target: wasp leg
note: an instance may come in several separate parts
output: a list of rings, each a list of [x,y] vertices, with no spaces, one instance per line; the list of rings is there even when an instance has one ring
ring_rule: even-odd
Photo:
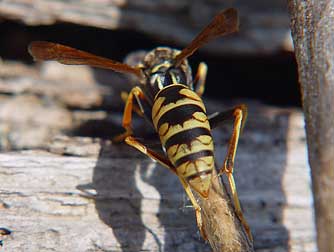
[[[235,157],[238,143],[240,134],[242,132],[247,116],[247,107],[244,105],[240,105],[230,110],[212,115],[209,120],[212,127],[216,126],[220,123],[227,120],[234,118],[233,132],[228,145],[228,149],[226,157],[224,161],[223,167],[220,169],[219,174],[226,173],[229,183],[237,215],[247,233],[249,240],[253,241],[252,235],[248,224],[243,215],[238,196],[235,182],[233,174]]]
[[[179,180],[180,180],[182,185],[183,185],[184,189],[188,196],[192,204],[195,211],[196,220],[198,228],[203,239],[206,240],[207,240],[207,236],[204,228],[201,213],[201,209],[194,196],[191,190],[189,185],[182,177],[178,176]]]
[[[132,118],[132,111],[134,110],[134,106],[133,102],[134,98],[136,99],[139,106],[139,108],[142,114],[144,114],[144,110],[142,106],[141,107],[140,99],[144,99],[144,94],[142,90],[138,87],[134,87],[127,96],[126,102],[123,115],[123,119],[122,124],[125,129],[125,132],[113,138],[114,143],[115,142],[121,142],[128,136],[132,135],[132,130],[131,126]]]
[[[157,161],[161,164],[166,167],[173,172],[176,173],[176,172],[173,165],[172,164],[166,157],[160,154],[149,148],[135,138],[131,136],[127,136],[125,139],[125,142],[129,145],[135,148],[144,154]]]
[[[142,113],[141,107],[140,107],[135,104],[133,104],[133,111],[134,111],[140,116],[144,116],[143,111]],[[124,91],[122,91],[121,94],[121,99],[122,99],[125,104],[128,98],[129,94],[130,93],[128,93]]]
[[[234,111],[236,110],[240,110],[242,115],[241,125],[240,129],[240,133],[241,133],[244,127],[247,117],[248,112],[247,111],[247,106],[243,104],[241,104],[229,110],[221,112],[216,112],[208,116],[211,129],[213,129],[222,124],[226,122],[226,121],[230,121],[235,120],[235,113],[239,113]]]
[[[203,62],[201,62],[198,67],[198,68],[194,81],[195,87],[195,91],[200,97],[204,93],[206,77],[207,75],[207,65]]]
[[[125,140],[126,143],[140,151],[144,154],[150,157],[169,169],[170,170],[176,174],[176,171],[172,163],[165,157],[156,152],[149,148],[148,148],[142,143],[133,137],[132,136],[128,136]],[[196,200],[189,186],[185,180],[182,177],[178,176],[184,189],[186,192],[195,210],[197,225],[204,240],[205,239],[206,241],[206,235],[203,226],[203,222],[201,216],[201,209]]]

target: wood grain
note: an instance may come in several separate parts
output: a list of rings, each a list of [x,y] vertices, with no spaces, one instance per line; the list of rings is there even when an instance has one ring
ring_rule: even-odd
[[[238,220],[233,217],[233,209],[224,190],[220,191],[222,202],[218,204],[201,203],[205,214],[207,229],[220,228],[218,239],[211,238],[209,243],[202,240],[197,229],[194,213],[176,176],[125,144],[111,144],[110,140],[114,134],[121,132],[122,104],[118,95],[126,86],[121,78],[113,73],[99,72],[83,67],[67,67],[50,63],[31,66],[10,62],[1,62],[0,75],[0,142],[2,152],[0,156],[0,226],[13,231],[9,236],[3,237],[5,250],[12,251],[166,251],[215,251],[238,244],[227,222],[237,224],[233,229],[239,232]],[[300,109],[272,107],[252,101],[217,101],[204,98],[209,113],[227,109],[241,102],[249,105],[249,117],[239,145],[235,167],[235,177],[242,207],[254,237],[254,249],[258,252],[276,251],[315,252],[315,235],[312,216],[309,170],[307,162],[303,117]],[[224,159],[232,125],[227,125],[213,131],[216,150],[217,167],[221,165]],[[137,117],[135,122],[136,135],[140,136],[148,128],[146,122]],[[223,202],[228,204],[217,209]]]
[[[201,49],[215,54],[224,54],[234,52],[250,54],[272,54],[282,50],[289,51],[293,50],[289,26],[289,19],[286,7],[286,2],[282,0],[262,1],[256,1],[250,2],[245,0],[239,1],[204,1],[178,0],[168,1],[164,0],[156,1],[139,0],[91,1],[74,1],[50,0],[35,1],[17,0],[5,0],[0,2],[0,14],[3,18],[21,21],[28,25],[50,25],[60,22],[65,22],[113,30],[124,29],[143,33],[166,43],[176,43],[181,46],[187,45],[203,27],[205,27],[218,12],[226,8],[233,7],[239,10],[242,23],[239,33],[213,42]]]
[[[334,195],[333,191],[334,177],[334,128],[333,124],[334,120],[334,70],[333,65],[334,51],[333,47],[334,37],[334,33],[332,28],[334,24],[333,17],[334,5],[332,1],[289,1],[289,7],[291,18],[291,27],[295,48],[295,52],[298,65],[299,80],[301,87],[306,126],[309,160],[312,170],[312,181],[315,203],[317,227],[318,247],[319,251],[334,251],[334,215],[333,211],[334,205]]]

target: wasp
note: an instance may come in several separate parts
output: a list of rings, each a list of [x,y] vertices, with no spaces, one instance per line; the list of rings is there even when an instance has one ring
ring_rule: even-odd
[[[197,192],[200,197],[208,199],[211,181],[215,167],[214,148],[211,130],[221,123],[227,120],[234,120],[232,133],[229,143],[226,157],[219,174],[225,173],[228,179],[237,215],[245,228],[248,236],[252,241],[250,229],[242,213],[233,176],[234,163],[239,137],[245,123],[247,115],[247,105],[239,105],[229,110],[208,115],[201,97],[204,91],[207,72],[207,65],[203,62],[199,64],[197,72],[194,79],[187,58],[204,45],[216,37],[236,32],[239,25],[237,9],[229,8],[217,14],[207,26],[182,50],[172,49],[168,47],[158,47],[147,53],[138,65],[133,66],[95,55],[63,45],[44,41],[34,41],[29,46],[29,51],[35,60],[54,60],[63,64],[74,65],[84,65],[113,70],[118,72],[132,74],[137,77],[138,82],[126,96],[122,124],[125,130],[123,134],[118,135],[114,140],[125,142],[160,163],[177,175],[194,208],[198,227],[205,240],[205,233],[201,216],[201,209],[194,196],[193,191]],[[159,136],[163,153],[150,148],[141,141],[133,136],[132,123],[132,117],[134,111],[148,118]]]

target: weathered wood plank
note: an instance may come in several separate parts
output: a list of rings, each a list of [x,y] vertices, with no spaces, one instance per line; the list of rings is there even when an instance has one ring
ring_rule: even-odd
[[[118,93],[126,87],[118,76],[111,73],[102,78],[91,68],[62,66],[58,64],[41,64],[37,68],[3,62],[0,72],[0,114],[1,144],[2,150],[18,152],[0,154],[0,192],[1,206],[0,225],[10,229],[14,232],[5,239],[5,249],[20,251],[66,250],[91,251],[105,250],[110,251],[211,251],[210,246],[201,240],[195,222],[194,214],[176,176],[146,159],[142,154],[124,145],[112,145],[108,139],[121,130],[122,103]],[[305,140],[301,112],[296,109],[285,109],[267,106],[250,101],[244,101],[249,107],[249,118],[238,149],[235,175],[241,201],[254,236],[256,251],[281,251],[291,247],[291,251],[313,251],[314,237],[305,148]],[[230,133],[230,125],[214,131],[218,167],[223,162]],[[236,103],[214,101],[204,98],[209,112],[222,111]],[[148,128],[144,121],[135,119],[136,134]],[[35,151],[21,152],[16,151],[33,147]],[[29,112],[21,115],[23,109]],[[36,132],[29,135],[29,131]]]
[[[65,138],[62,146],[74,146],[66,150],[66,155],[77,154],[75,146],[95,146],[87,157],[62,156],[58,148],[58,155],[42,151],[13,152],[0,154],[0,197],[2,205],[0,217],[1,224],[14,232],[6,238],[4,248],[10,251],[62,251],[66,250],[77,251],[211,251],[210,247],[201,240],[195,223],[194,214],[187,201],[177,178],[167,170],[157,165],[126,145],[114,145],[107,141],[99,141]],[[236,180],[245,214],[254,234],[256,251],[315,251],[315,236],[313,224],[309,174],[306,158],[305,138],[303,128],[303,118],[300,112],[293,109],[279,109],[253,103],[250,107],[250,116],[239,147],[236,164]],[[224,157],[228,128],[214,131],[217,148],[217,162],[221,163]],[[212,109],[222,106],[215,102],[207,105]],[[61,146],[62,139],[58,137],[58,147]]]
[[[334,251],[334,242],[333,238],[334,234],[334,195],[333,191],[334,177],[334,81],[334,69],[333,65],[334,53],[333,42],[334,44],[334,33],[332,28],[334,24],[334,5],[333,1],[296,1],[289,1],[289,8],[291,16],[291,28],[295,46],[295,50],[298,66],[299,80],[301,85],[301,89],[306,125],[309,159],[312,170],[313,191],[314,193],[319,251]]]
[[[218,1],[193,1],[189,0],[175,1],[167,1],[163,0],[157,1],[138,0],[118,1],[72,1],[50,0],[36,1],[14,0],[5,0],[0,2],[0,15],[6,18],[22,21],[29,25],[49,25],[59,22],[65,22],[110,29],[127,29],[144,33],[170,43],[177,43],[184,46],[190,42],[194,37],[211,19],[218,11],[228,7],[234,7],[239,10],[242,22],[239,34],[210,43],[210,46],[206,46],[203,50],[217,53],[274,53],[283,50],[293,51],[290,37],[289,20],[285,1],[281,0],[269,1]]]

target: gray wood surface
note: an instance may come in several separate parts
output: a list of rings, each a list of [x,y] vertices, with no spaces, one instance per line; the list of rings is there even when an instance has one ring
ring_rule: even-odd
[[[334,70],[333,66],[334,54],[334,33],[333,29],[334,21],[334,14],[333,16],[334,5],[333,1],[289,1],[289,6],[291,17],[291,27],[295,46],[296,57],[298,65],[299,80],[301,85],[301,92],[303,100],[303,107],[305,116],[308,147],[309,153],[309,159],[312,170],[313,187],[315,203],[319,251],[334,251],[334,214],[333,210],[334,206],[334,195],[333,191],[334,187]]]
[[[192,211],[177,178],[167,170],[158,166],[125,145],[117,146],[102,142],[93,144],[91,139],[66,139],[58,139],[58,149],[63,144],[69,154],[77,155],[76,149],[95,146],[88,156],[65,156],[43,151],[31,151],[7,153],[0,154],[0,172],[1,186],[0,191],[1,207],[0,223],[11,230],[12,234],[4,240],[5,251],[179,251],[211,251],[210,247],[199,236]],[[307,166],[301,114],[295,111],[284,111],[276,109],[277,115],[260,128],[270,134],[274,128],[276,134],[266,135],[257,129],[246,129],[238,154],[236,176],[240,197],[245,213],[254,234],[256,251],[316,251],[312,215],[309,173]],[[216,136],[218,146],[217,153],[222,153],[221,139],[223,138],[219,132]],[[276,135],[276,147],[273,143],[272,135]],[[272,113],[272,108],[265,110]]]
[[[0,4],[0,17],[21,21],[29,25],[50,25],[60,22],[66,22],[114,30],[119,29],[126,29],[144,33],[166,43],[176,43],[183,46],[189,43],[194,37],[219,11],[229,7],[234,7],[238,9],[241,19],[241,26],[238,34],[212,42],[201,50],[224,54],[233,52],[253,54],[264,53],[275,53],[282,50],[292,51],[293,49],[290,35],[289,20],[286,4],[284,0],[260,1],[250,1],[246,0],[236,1],[206,1],[176,0],[170,1],[162,0],[158,1],[154,0],[102,1],[83,1],[41,0],[37,1],[15,0],[2,0]]]
[[[2,237],[5,251],[207,251],[211,251],[211,247],[201,239],[195,222],[194,213],[177,177],[128,146],[112,144],[109,139],[121,130],[122,102],[119,97],[120,90],[130,88],[131,81],[124,76],[104,71],[98,71],[87,67],[65,66],[55,63],[45,63],[28,66],[20,63],[2,61],[0,69],[0,143],[2,152],[0,156],[0,226],[10,229],[12,234]],[[309,171],[307,163],[303,118],[301,111],[295,108],[272,107],[252,101],[216,101],[203,97],[209,112],[221,111],[241,102],[249,105],[249,117],[238,148],[235,175],[241,202],[255,240],[255,252],[274,251],[316,252],[310,188]],[[228,125],[214,130],[217,164],[222,164],[232,125]],[[141,135],[148,127],[141,119],[135,119],[136,134]]]
[[[121,112],[117,106],[108,107],[108,111],[86,109],[97,105],[85,105],[67,106],[67,99],[45,91],[59,82],[78,83],[89,86],[103,100],[112,99],[113,95],[105,97],[94,77],[83,83],[72,80],[92,71],[87,67],[64,67],[53,64],[44,64],[37,68],[20,65],[15,75],[3,72],[0,85],[2,91],[0,118],[0,128],[8,131],[1,131],[1,146],[8,146],[0,155],[0,226],[8,228],[13,232],[4,238],[4,251],[188,251],[211,251],[210,246],[201,239],[195,222],[194,213],[176,176],[126,145],[116,145],[107,140],[120,126]],[[309,171],[307,160],[303,118],[301,111],[295,108],[281,108],[268,106],[252,101],[242,101],[249,105],[249,118],[238,148],[235,175],[241,202],[255,240],[255,251],[277,251],[316,252]],[[217,164],[222,164],[231,127],[227,125],[214,131],[217,159]],[[27,127],[32,130],[45,130],[44,141],[34,137],[40,133],[30,135],[39,144],[19,146],[21,136],[29,140],[29,136],[16,132],[19,127]],[[241,101],[222,103],[204,98],[209,111],[221,111]],[[59,108],[70,117],[68,124],[63,125],[64,120],[59,118],[54,122],[54,116],[46,116],[53,111],[50,107]],[[7,111],[5,105],[18,99],[25,100],[17,110],[18,115],[12,110]],[[34,113],[19,113],[26,108],[31,100],[40,105]],[[52,80],[52,74],[46,70],[55,67],[52,72],[61,67],[57,79]],[[43,91],[36,92],[35,86],[28,83],[45,83]],[[79,86],[72,91],[72,95],[87,95],[84,87],[79,93]],[[106,89],[116,97],[118,93],[113,85]],[[15,82],[18,86],[4,85],[8,82]],[[105,140],[95,137],[102,132]],[[68,84],[62,92],[69,92],[67,88],[74,86]],[[74,70],[82,72],[71,77]],[[4,66],[13,65],[3,61]]]

